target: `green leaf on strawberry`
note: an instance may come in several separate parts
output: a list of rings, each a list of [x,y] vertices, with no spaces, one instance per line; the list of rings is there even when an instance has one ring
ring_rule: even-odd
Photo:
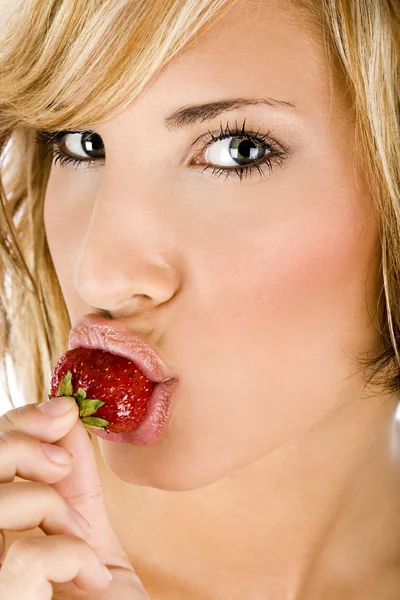
[[[107,420],[97,417],[83,417],[82,420],[83,423],[88,425],[91,427],[98,429],[104,429],[105,426],[109,425],[109,423]]]
[[[84,417],[89,416],[95,413],[99,408],[106,403],[102,401],[97,399],[89,399],[85,400],[77,400],[79,407],[79,413],[80,417]]]
[[[71,381],[72,377],[72,375],[71,371],[68,371],[68,372],[65,376],[61,381],[58,390],[58,396],[73,396],[73,389]]]
[[[72,372],[68,371],[61,381],[58,390],[58,394],[61,396],[70,396],[74,397],[79,407],[79,415],[84,425],[92,428],[105,430],[104,429],[109,423],[107,420],[96,417],[90,417],[90,415],[96,413],[99,408],[106,403],[98,399],[86,399],[86,392],[83,388],[79,387],[76,393],[73,393],[72,380]],[[90,432],[88,430],[89,437],[91,438]]]
[[[76,400],[78,404],[80,417],[88,416],[95,413],[99,408],[106,403],[98,399],[86,399],[86,392],[82,388],[78,388],[77,394],[72,394]]]

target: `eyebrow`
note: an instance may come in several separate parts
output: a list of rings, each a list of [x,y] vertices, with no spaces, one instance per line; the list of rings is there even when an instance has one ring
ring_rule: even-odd
[[[258,105],[263,104],[275,108],[280,107],[291,108],[295,108],[294,102],[270,98],[256,98],[252,99],[238,98],[215,101],[214,102],[183,107],[174,112],[168,117],[165,118],[165,124],[168,129],[172,131],[189,127],[201,122],[212,119],[224,112],[237,109],[249,105]]]

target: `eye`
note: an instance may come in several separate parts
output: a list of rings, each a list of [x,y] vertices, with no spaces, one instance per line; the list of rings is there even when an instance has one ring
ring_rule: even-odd
[[[66,149],[70,156],[73,155],[80,158],[94,158],[96,159],[104,156],[104,146],[101,137],[96,133],[87,131],[85,132],[68,133],[64,136],[62,145],[63,149]]]
[[[212,163],[214,166],[229,167],[246,166],[263,159],[268,151],[263,144],[254,140],[237,136],[219,140],[209,145],[205,151],[205,158],[208,163]]]
[[[59,162],[61,167],[70,164],[80,168],[95,167],[101,165],[105,159],[105,151],[104,144],[101,137],[97,133],[90,131],[72,131],[66,130],[51,132],[53,131],[39,130],[36,133],[36,142],[45,145],[46,149],[52,156],[54,165]]]
[[[246,120],[245,118],[242,127],[238,128],[237,121],[232,129],[228,122],[224,131],[221,123],[219,132],[208,132],[197,139],[195,143],[201,140],[203,145],[200,151],[191,164],[196,165],[207,165],[203,170],[212,169],[211,175],[216,178],[225,173],[225,179],[232,176],[237,176],[241,181],[243,177],[252,176],[252,172],[257,172],[261,177],[265,177],[264,168],[272,173],[276,165],[282,168],[284,162],[289,156],[289,148],[285,147],[271,136],[271,130],[264,134],[247,130],[245,126]]]

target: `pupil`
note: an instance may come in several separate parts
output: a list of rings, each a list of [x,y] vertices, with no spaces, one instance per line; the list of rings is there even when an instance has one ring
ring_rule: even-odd
[[[230,146],[230,150],[232,158],[242,165],[253,161],[262,158],[264,150],[260,145],[251,140],[247,139],[243,139],[233,138]]]
[[[103,156],[103,143],[101,138],[98,134],[89,132],[83,135],[81,143],[83,150],[88,154],[92,153],[95,157],[101,155],[99,156]]]
[[[251,150],[254,149],[254,143],[249,140],[246,140],[241,142],[238,149],[240,154],[244,157],[247,158],[251,158]]]

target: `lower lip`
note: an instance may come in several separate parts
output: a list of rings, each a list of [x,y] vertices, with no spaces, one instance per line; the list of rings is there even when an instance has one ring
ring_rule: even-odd
[[[165,382],[156,384],[150,399],[148,409],[145,417],[138,427],[131,431],[116,433],[90,428],[87,429],[102,439],[112,442],[128,443],[138,445],[151,444],[155,444],[162,438],[166,431],[170,422],[172,413],[172,398],[178,383],[178,379],[172,379]]]

